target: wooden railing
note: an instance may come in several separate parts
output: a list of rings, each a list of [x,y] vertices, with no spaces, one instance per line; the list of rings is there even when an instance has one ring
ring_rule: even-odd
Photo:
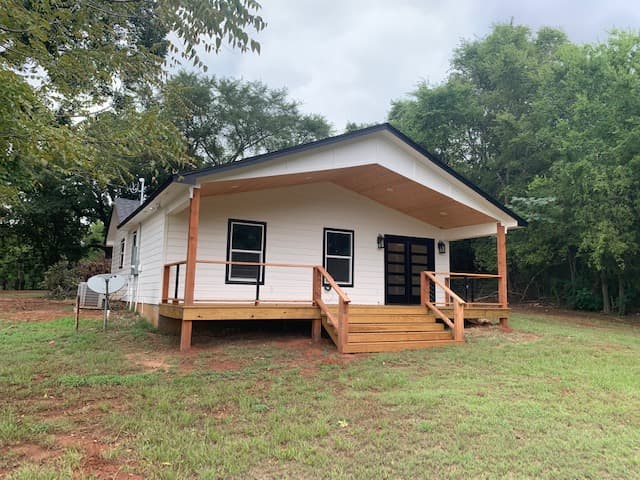
[[[465,285],[465,294],[460,293],[459,296],[463,296],[468,307],[474,306],[489,307],[489,306],[507,308],[506,300],[503,302],[499,300],[506,298],[506,294],[500,291],[502,285],[501,280],[501,275],[495,274],[473,273],[447,272],[430,272],[443,279],[446,286],[455,292],[455,288],[452,285],[455,280],[462,280]],[[474,285],[479,280],[490,280],[497,281],[497,285],[495,290],[492,289],[488,297],[497,297],[498,302],[476,301]],[[445,302],[451,305],[452,301],[445,292]]]
[[[350,299],[327,271],[322,266],[315,266],[313,269],[313,303],[319,307],[326,316],[329,323],[336,329],[338,337],[338,349],[340,353],[344,352],[348,340],[349,320],[349,307]],[[322,287],[323,279],[335,292],[338,297],[338,302],[337,319],[326,303],[322,300]]]
[[[422,271],[420,277],[421,303],[431,310],[437,317],[442,319],[444,323],[450,327],[455,341],[464,341],[464,310],[466,302],[454,292],[442,281],[438,278],[434,272]],[[443,290],[446,299],[443,305],[431,300],[432,283],[436,288],[438,287]],[[453,319],[450,319],[439,307],[453,305]]]
[[[256,305],[263,303],[289,303],[302,302],[309,303],[309,300],[273,299],[266,300],[260,298],[261,270],[268,267],[285,268],[302,268],[311,270],[313,275],[311,303],[317,306],[326,316],[329,323],[335,328],[338,335],[338,350],[342,353],[347,342],[349,326],[348,316],[350,299],[329,273],[322,266],[302,264],[252,262],[245,262],[214,260],[196,260],[195,264],[258,266],[255,282],[255,298],[242,300],[234,299],[194,299],[194,303],[200,302],[213,303],[252,302]],[[163,273],[162,294],[162,303],[189,304],[184,300],[187,296],[186,292],[180,297],[180,276],[181,266],[186,265],[186,260],[165,264]],[[337,315],[322,298],[323,283],[332,288],[338,298],[337,305]],[[314,338],[319,338],[321,325],[315,321],[312,334]],[[175,272],[171,286],[172,268]]]

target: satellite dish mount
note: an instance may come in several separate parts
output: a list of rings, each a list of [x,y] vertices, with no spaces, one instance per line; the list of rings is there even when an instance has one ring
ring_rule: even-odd
[[[87,284],[90,289],[97,293],[104,294],[105,298],[103,312],[103,330],[106,331],[108,318],[110,309],[110,294],[114,293],[124,287],[127,281],[125,276],[114,274],[102,274],[91,277],[87,282]]]

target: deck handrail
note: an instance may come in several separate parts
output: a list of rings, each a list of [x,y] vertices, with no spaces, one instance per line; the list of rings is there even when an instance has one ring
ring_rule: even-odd
[[[421,303],[435,313],[437,317],[442,319],[452,330],[455,341],[464,341],[464,310],[466,302],[459,296],[447,285],[436,276],[436,272],[422,271],[420,275],[421,291]],[[436,306],[435,302],[431,302],[430,295],[432,281],[435,286],[439,287],[444,291],[445,297],[449,299],[453,304],[453,319],[451,319]]]
[[[337,346],[340,353],[343,353],[348,341],[349,317],[349,305],[351,301],[347,295],[328,272],[321,266],[314,266],[313,271],[313,301],[327,317],[327,321],[336,329],[338,338]],[[322,282],[323,278],[334,290],[338,298],[338,318],[336,318],[322,299]]]
[[[335,328],[338,335],[338,350],[343,353],[347,342],[349,323],[348,317],[349,305],[351,301],[349,297],[324,267],[317,265],[289,263],[249,262],[244,262],[225,260],[208,260],[196,259],[195,264],[234,265],[268,267],[297,268],[304,268],[311,269],[313,273],[313,287],[311,299],[311,303],[319,307],[320,311],[325,314],[328,322]],[[167,263],[164,265],[162,289],[162,303],[172,302],[177,303],[184,299],[178,298],[180,266],[186,264],[186,260]],[[322,298],[322,289],[323,279],[326,284],[330,285],[338,297],[338,311],[336,316]],[[174,266],[176,268],[175,283],[175,289],[173,297],[169,299],[169,286],[171,270]],[[259,304],[259,270],[256,279],[256,295],[255,304]],[[320,333],[318,329],[317,333],[318,339]],[[194,299],[194,303],[198,301]]]

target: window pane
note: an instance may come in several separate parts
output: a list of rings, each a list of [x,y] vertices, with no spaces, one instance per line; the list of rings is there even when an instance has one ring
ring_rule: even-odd
[[[351,269],[351,263],[350,259],[331,258],[327,258],[327,269],[328,273],[332,276],[337,283],[351,283],[350,279]]]
[[[253,250],[262,251],[262,237],[263,227],[260,225],[250,225],[234,223],[232,225],[232,249],[249,250]]]
[[[230,279],[255,279],[258,272],[259,266],[239,265],[230,265]],[[231,261],[248,262],[260,262],[260,253],[249,253],[233,252],[231,256]]]
[[[327,244],[326,246],[328,255],[351,256],[351,239],[352,237],[350,233],[327,232]]]

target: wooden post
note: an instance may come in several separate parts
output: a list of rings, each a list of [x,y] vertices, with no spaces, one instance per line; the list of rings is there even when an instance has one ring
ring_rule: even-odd
[[[427,291],[429,288],[429,283],[427,279],[426,273],[423,271],[421,272],[420,273],[420,290],[421,306],[425,306],[428,300]]]
[[[349,327],[348,318],[348,303],[340,299],[339,304],[338,320],[339,326],[339,342],[338,349],[340,353],[345,353],[345,348],[348,342],[348,331]]]
[[[321,292],[322,276],[320,271],[318,268],[314,267],[312,271],[312,301],[313,305],[318,305],[317,300],[321,298]],[[321,318],[312,320],[312,330],[311,335],[313,341],[319,341],[321,337]]]
[[[192,328],[192,320],[182,320],[181,325],[180,351],[187,351],[191,348]]]
[[[196,266],[196,261],[198,236],[200,201],[200,188],[193,188],[190,202],[189,217],[188,238],[186,264],[184,301],[185,305],[192,305],[194,301],[194,297]]]
[[[162,288],[161,299],[161,303],[168,303],[168,299],[170,275],[170,266],[165,265],[163,269]]]
[[[185,306],[194,304],[194,297],[196,270],[196,261],[198,236],[200,201],[200,188],[193,188],[190,201],[187,252],[185,275],[185,281],[184,302]],[[182,320],[181,333],[180,350],[185,351],[189,350],[191,346],[192,328],[192,321],[188,320]]]
[[[460,301],[454,300],[453,305],[454,336],[454,340],[460,342],[464,341],[464,309],[463,305],[458,302]]]
[[[445,290],[445,305],[447,306],[451,304],[452,300],[451,296],[449,295],[448,291]],[[446,287],[449,289],[451,288],[451,277],[445,277],[444,282]]]
[[[497,255],[498,273],[499,277],[498,282],[498,301],[500,304],[501,308],[508,308],[507,275],[507,265],[506,242],[506,238],[505,227],[499,223],[497,225]],[[508,329],[508,317],[500,318],[500,325],[504,328]]]

